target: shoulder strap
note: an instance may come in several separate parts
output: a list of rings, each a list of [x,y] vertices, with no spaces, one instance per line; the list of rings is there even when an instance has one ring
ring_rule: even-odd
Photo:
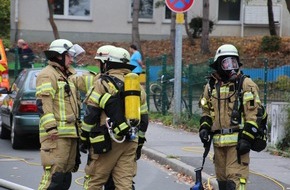
[[[119,91],[123,91],[124,87],[123,89],[124,85],[124,82],[122,81],[116,77],[110,75],[104,74],[102,74],[100,78],[105,81],[107,82],[111,82]],[[104,86],[104,87],[106,90],[107,91],[109,90]]]
[[[237,109],[238,110],[240,115],[243,111],[243,93],[242,95],[243,87],[243,83],[245,79],[246,78],[250,76],[246,75],[242,75],[239,79],[238,84],[236,86],[237,94],[235,102],[234,107],[233,109]],[[240,105],[238,109],[238,100],[239,102],[240,100]],[[240,116],[240,120],[241,118],[241,116]]]
[[[216,80],[212,77],[211,76],[208,82],[209,86],[208,91],[209,97],[211,97],[213,89],[214,89],[215,81]]]

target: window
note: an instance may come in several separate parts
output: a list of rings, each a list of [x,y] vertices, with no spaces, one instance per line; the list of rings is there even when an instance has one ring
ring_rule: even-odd
[[[171,16],[172,12],[165,4],[165,19],[171,19]]]
[[[140,1],[139,20],[140,19],[153,19],[153,12],[154,0],[144,0]],[[133,11],[133,0],[131,0],[131,17],[132,19]]]
[[[91,0],[55,0],[54,3],[54,12],[55,18],[60,18],[79,19],[90,19],[91,17]]]
[[[234,2],[229,1],[225,2],[224,0],[219,0],[218,16],[218,20],[221,21],[240,21],[240,16],[241,4],[241,0],[237,0]]]

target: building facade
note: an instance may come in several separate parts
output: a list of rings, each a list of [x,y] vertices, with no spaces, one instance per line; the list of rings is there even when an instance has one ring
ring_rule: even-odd
[[[132,25],[132,0],[55,0],[55,10],[54,19],[61,38],[67,38],[76,42],[97,41],[131,41]],[[227,3],[222,0],[210,0],[210,20],[214,22],[213,32],[209,36],[241,36],[264,35],[269,35],[269,31],[267,25],[267,0],[236,0],[236,3]],[[49,14],[47,1],[43,0],[11,0],[11,41],[15,41],[18,38],[23,38],[28,41],[33,42],[51,42],[54,38],[51,25],[49,21]],[[141,0],[141,9],[139,19],[139,31],[141,40],[151,40],[168,39],[170,34],[170,10],[165,6],[155,7],[157,0]],[[282,36],[289,36],[290,32],[290,17],[284,0],[273,0],[274,19],[277,26],[277,33]],[[203,5],[201,0],[195,0],[193,6],[187,11],[188,17],[188,22],[195,17],[202,17],[202,9]],[[182,33],[186,35],[185,28]]]

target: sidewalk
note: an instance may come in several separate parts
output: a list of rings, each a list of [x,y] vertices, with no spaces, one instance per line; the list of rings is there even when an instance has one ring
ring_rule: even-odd
[[[203,145],[200,141],[198,134],[188,132],[163,126],[160,124],[150,122],[146,136],[147,140],[142,151],[146,155],[150,158],[155,160],[163,165],[169,165],[174,170],[185,174],[191,176],[195,179],[195,174],[194,169],[202,166],[202,155],[204,150]],[[290,159],[279,156],[275,156],[266,151],[263,151],[259,153],[251,151],[250,176],[248,182],[248,190],[282,190],[290,188]],[[215,190],[219,189],[218,188],[215,177],[214,167],[212,160],[213,153],[211,149],[204,166],[202,176],[205,183],[209,178]]]

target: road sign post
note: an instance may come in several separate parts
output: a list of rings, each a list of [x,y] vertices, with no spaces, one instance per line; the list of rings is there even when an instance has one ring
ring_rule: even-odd
[[[173,124],[176,124],[175,125],[180,123],[181,111],[181,89],[182,67],[182,28],[184,21],[184,15],[183,13],[190,9],[194,2],[194,0],[166,0],[166,4],[168,8],[174,12],[176,12],[176,26],[175,47],[175,60],[174,79],[175,77],[174,86],[174,103]]]

